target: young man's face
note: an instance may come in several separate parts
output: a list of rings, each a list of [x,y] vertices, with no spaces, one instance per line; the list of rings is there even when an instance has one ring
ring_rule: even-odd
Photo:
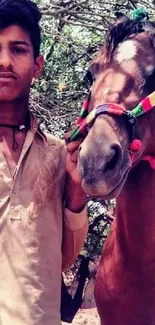
[[[0,29],[0,102],[9,102],[18,100],[28,95],[33,78],[38,78],[41,73],[43,65],[43,59],[41,55],[34,59],[33,48],[30,38],[28,34],[25,30],[20,27],[16,25],[12,25],[4,29]]]

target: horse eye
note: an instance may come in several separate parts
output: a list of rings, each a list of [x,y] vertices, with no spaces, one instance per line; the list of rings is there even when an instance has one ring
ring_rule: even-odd
[[[87,72],[87,77],[91,83],[92,85],[93,83],[96,79],[96,75],[98,74],[100,68],[100,64],[97,62],[93,62],[89,68],[89,70]]]
[[[94,123],[90,123],[86,126],[86,130],[88,134],[90,130],[93,124]]]
[[[100,69],[100,65],[99,62],[93,62],[90,67],[89,70],[93,76],[94,76],[98,73]]]
[[[84,81],[89,83],[91,87],[91,85],[92,85],[94,81],[94,77],[91,72],[91,71],[88,70],[84,78]]]

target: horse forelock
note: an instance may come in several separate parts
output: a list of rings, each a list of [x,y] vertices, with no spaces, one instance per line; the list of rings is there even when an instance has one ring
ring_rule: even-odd
[[[120,65],[125,60],[127,61],[135,57],[137,53],[136,46],[137,46],[134,40],[135,36],[142,33],[146,33],[150,41],[150,47],[151,45],[154,51],[155,47],[155,23],[150,21],[140,22],[131,19],[127,19],[124,21],[119,21],[113,25],[106,37],[105,41],[100,49],[99,53],[97,55],[91,63],[89,67],[89,72],[93,79],[96,79],[96,76],[103,67],[105,69],[107,65],[111,64],[114,58]],[[146,75],[151,75],[154,70],[149,64],[149,66],[147,70],[150,69]],[[128,50],[126,46],[126,45],[128,45]],[[131,43],[131,48],[130,46]]]
[[[122,42],[131,39],[132,35],[138,34],[144,32],[146,32],[152,43],[152,46],[155,47],[155,25],[153,22],[147,21],[141,22],[135,20],[127,19],[114,24],[110,30],[105,41],[105,43],[102,50],[101,50],[100,54],[102,57],[103,51],[107,61],[111,60],[115,51]]]

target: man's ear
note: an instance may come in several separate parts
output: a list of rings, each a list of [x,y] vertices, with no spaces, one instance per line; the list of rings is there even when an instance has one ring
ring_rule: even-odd
[[[35,60],[35,64],[34,73],[33,77],[36,79],[40,77],[41,76],[44,64],[44,59],[43,55],[39,55]]]

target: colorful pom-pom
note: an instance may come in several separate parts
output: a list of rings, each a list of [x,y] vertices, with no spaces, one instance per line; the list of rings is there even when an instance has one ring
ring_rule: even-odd
[[[134,139],[130,144],[130,150],[133,152],[138,152],[141,148],[142,144],[140,140],[138,139]]]
[[[143,8],[138,8],[134,10],[133,9],[132,15],[132,19],[136,20],[137,21],[141,21],[148,20],[149,18],[147,11]]]

